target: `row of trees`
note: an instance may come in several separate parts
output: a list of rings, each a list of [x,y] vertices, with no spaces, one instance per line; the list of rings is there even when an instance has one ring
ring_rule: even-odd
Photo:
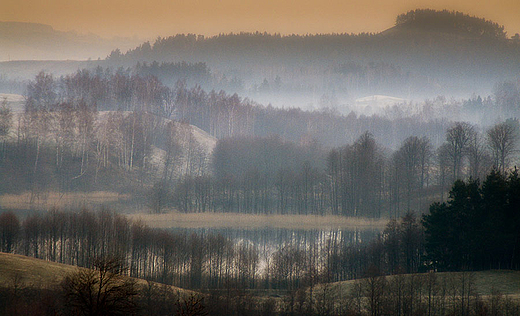
[[[16,253],[32,257],[89,268],[95,268],[95,258],[106,257],[121,258],[131,276],[194,289],[296,289],[302,286],[312,286],[318,283],[360,278],[370,266],[376,266],[380,272],[390,273],[402,271],[415,272],[420,269],[421,241],[421,230],[417,220],[412,214],[400,221],[392,221],[383,235],[372,243],[360,244],[360,240],[340,231],[320,232],[316,238],[307,240],[286,240],[274,250],[255,243],[230,239],[221,235],[177,233],[152,229],[141,223],[130,221],[125,217],[108,211],[92,212],[85,210],[77,212],[51,211],[38,215],[31,215],[21,221],[13,212],[5,212],[0,215],[0,251]]]
[[[50,75],[42,72],[28,86],[26,104],[28,108],[46,108],[57,103],[76,103],[83,102],[100,110],[118,110],[143,111],[167,118],[189,123],[198,127],[219,139],[242,136],[263,137],[277,134],[287,140],[298,142],[307,139],[315,139],[327,146],[337,146],[353,142],[356,136],[369,129],[381,143],[396,149],[404,139],[411,135],[428,136],[436,147],[440,145],[444,131],[448,128],[450,123],[443,118],[447,116],[462,119],[469,117],[486,125],[494,124],[497,120],[516,115],[520,98],[518,84],[514,82],[506,82],[496,86],[494,98],[470,100],[460,103],[439,98],[419,105],[407,104],[381,109],[379,115],[365,116],[351,113],[347,116],[341,115],[334,111],[334,105],[330,104],[323,111],[303,111],[299,109],[279,109],[261,106],[246,98],[241,98],[236,94],[230,95],[222,91],[205,91],[200,86],[188,87],[185,81],[177,81],[174,87],[168,87],[155,77],[148,74],[157,72],[152,69],[164,67],[143,64],[136,68],[119,68],[116,72],[98,67],[95,71],[81,70],[74,74],[56,79]],[[171,68],[166,64],[165,69]]]
[[[115,73],[109,69],[98,67],[92,71],[85,69],[79,70],[73,74],[61,77],[57,79],[50,74],[41,71],[27,86],[26,99],[26,109],[34,109],[49,108],[58,103],[71,103],[84,102],[90,106],[94,106],[102,110],[130,110],[141,109],[153,113],[162,113],[170,111],[168,107],[171,102],[168,89],[154,76],[142,76],[129,69],[119,68]]]
[[[171,203],[179,209],[186,212],[219,211],[253,213],[270,213],[327,214],[376,217],[385,216],[396,217],[414,209],[423,212],[432,201],[432,196],[439,194],[443,197],[448,185],[457,179],[482,178],[495,166],[500,173],[505,174],[517,159],[516,153],[519,139],[518,122],[511,120],[494,126],[484,133],[479,133],[476,127],[464,122],[455,123],[446,132],[446,140],[436,151],[428,137],[408,137],[397,150],[392,153],[377,143],[373,135],[365,131],[352,145],[328,150],[324,149],[315,142],[303,143],[298,146],[277,138],[237,138],[225,139],[218,142],[212,157],[213,175],[186,177],[172,189],[173,198]]]
[[[45,98],[29,99],[26,111],[15,115],[4,103],[0,109],[0,169],[4,180],[0,186],[1,192],[16,193],[30,191],[32,195],[31,200],[45,197],[49,191],[65,192],[76,191],[105,190],[138,194],[147,191],[157,178],[170,181],[184,174],[202,174],[207,168],[208,148],[202,146],[195,137],[191,126],[163,118],[145,111],[124,111],[98,112],[95,105],[80,101],[51,103],[45,106],[41,104]],[[121,177],[129,180],[124,183],[120,181]]]

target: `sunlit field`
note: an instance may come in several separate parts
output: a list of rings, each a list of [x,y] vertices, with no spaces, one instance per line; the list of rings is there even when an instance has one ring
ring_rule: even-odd
[[[365,230],[382,229],[387,223],[387,219],[376,219],[358,218],[335,216],[293,215],[260,215],[228,213],[184,213],[172,212],[164,214],[134,214],[129,216],[133,219],[142,221],[151,227],[162,228],[212,228],[235,227],[250,229],[255,229],[267,227],[274,228],[307,230],[312,229],[321,230],[354,228],[360,230]]]

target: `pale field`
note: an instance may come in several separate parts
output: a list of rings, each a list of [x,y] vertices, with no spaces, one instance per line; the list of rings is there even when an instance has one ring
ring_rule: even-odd
[[[96,207],[101,205],[119,202],[130,198],[130,195],[126,195],[113,192],[101,191],[97,191],[95,192],[74,192],[70,193],[48,192],[33,196],[33,200],[31,204],[31,193],[27,192],[20,194],[8,194],[0,195],[0,206],[4,209],[26,209],[47,210],[53,208],[63,209],[66,208]]]
[[[160,228],[232,228],[255,229],[268,227],[272,228],[293,229],[313,230],[346,229],[369,230],[375,229],[379,230],[384,228],[388,221],[385,219],[374,219],[345,217],[328,215],[329,216],[301,215],[261,215],[230,213],[184,213],[173,212],[164,214],[144,214],[144,213],[129,215],[132,220],[139,220],[151,227]]]
[[[146,210],[137,206],[133,208],[127,201],[131,199],[130,195],[104,191],[94,192],[74,192],[70,193],[48,192],[34,197],[31,204],[31,193],[27,192],[20,194],[8,194],[0,195],[0,208],[10,210],[48,210],[55,208],[62,210],[83,208],[96,209],[102,206],[106,206],[113,210],[122,211],[127,214],[135,213],[127,216],[133,220],[139,220],[151,227],[158,228],[240,228],[249,229],[270,228],[316,230],[345,229],[368,230],[383,230],[387,223],[388,219],[373,219],[348,217],[328,215],[324,216],[308,215],[262,215],[231,213],[180,213],[174,210],[169,213],[159,214],[148,214]]]

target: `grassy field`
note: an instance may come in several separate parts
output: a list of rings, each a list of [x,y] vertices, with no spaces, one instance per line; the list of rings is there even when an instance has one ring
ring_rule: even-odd
[[[67,208],[79,208],[83,207],[96,208],[102,205],[111,205],[129,199],[129,195],[114,193],[116,192],[99,191],[94,192],[74,192],[70,193],[48,192],[38,195],[31,195],[30,191],[20,194],[5,194],[0,196],[0,206],[2,209],[23,210],[33,209],[38,210],[47,210],[53,208],[58,208],[62,209]]]
[[[353,218],[337,216],[292,215],[262,215],[227,213],[184,213],[172,212],[165,214],[134,214],[129,216],[134,220],[139,220],[151,227],[160,228],[215,228],[238,227],[248,229],[255,229],[267,227],[289,229],[321,229],[325,230],[332,229],[355,229],[364,230],[383,229],[388,221],[384,219]]]

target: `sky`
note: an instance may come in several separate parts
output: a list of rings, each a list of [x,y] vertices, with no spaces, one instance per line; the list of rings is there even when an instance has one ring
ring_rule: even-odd
[[[1,0],[0,9],[0,21],[32,22],[48,24],[61,31],[73,31],[84,34],[92,33],[108,38],[116,36],[150,39],[182,33],[193,33],[209,36],[221,33],[265,31],[271,33],[294,34],[379,32],[393,26],[397,15],[416,8],[445,9],[459,11],[494,21],[504,26],[509,36],[520,33],[520,0],[331,0],[133,0]]]

